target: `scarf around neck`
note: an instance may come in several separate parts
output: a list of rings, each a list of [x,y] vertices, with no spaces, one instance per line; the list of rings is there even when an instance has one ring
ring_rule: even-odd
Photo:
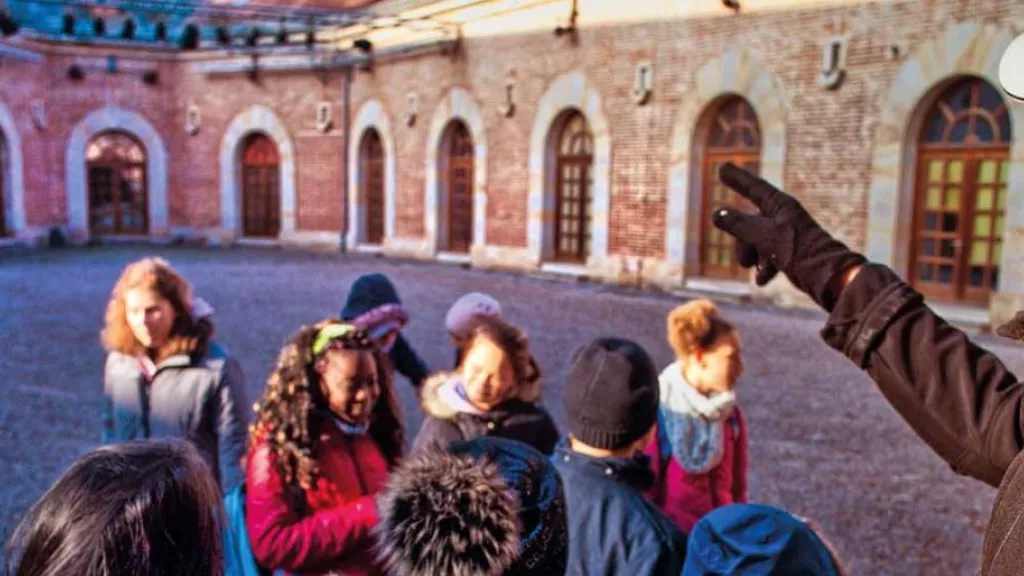
[[[460,376],[454,376],[441,385],[438,389],[438,397],[454,411],[460,413],[475,415],[483,415],[485,412],[477,408],[470,402],[462,380]]]
[[[660,448],[663,456],[671,455],[686,472],[693,474],[704,474],[718,466],[724,454],[724,423],[732,415],[736,402],[735,393],[731,391],[705,396],[684,379],[681,362],[675,362],[666,368],[659,377],[660,398],[659,419],[663,431]]]

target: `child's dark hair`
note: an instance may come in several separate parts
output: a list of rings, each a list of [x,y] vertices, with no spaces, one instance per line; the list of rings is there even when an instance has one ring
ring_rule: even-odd
[[[140,440],[94,450],[75,462],[31,508],[7,544],[4,574],[10,576],[223,576],[221,531],[225,522],[220,492],[213,476],[193,446],[182,440]]]
[[[667,319],[667,335],[669,343],[679,357],[689,356],[699,349],[706,349],[712,346],[721,336],[734,332],[735,328],[733,324],[723,318],[713,302],[705,299],[701,299],[682,304],[670,312]]]
[[[467,337],[462,341],[459,351],[459,364],[464,359],[478,337],[486,337],[502,350],[508,358],[519,387],[518,397],[527,402],[537,402],[541,397],[540,381],[542,374],[539,366],[530,351],[528,337],[522,329],[499,317],[489,316],[477,316],[473,321]]]
[[[305,326],[291,337],[280,353],[276,365],[270,374],[263,396],[255,407],[256,419],[250,428],[250,450],[265,441],[274,457],[276,466],[287,482],[297,482],[304,490],[312,486],[318,472],[318,465],[313,455],[313,444],[318,427],[324,422],[329,411],[327,402],[318,384],[320,375],[315,370],[316,357],[312,349],[317,335],[324,326],[342,322],[339,320],[325,320],[315,325]],[[404,431],[393,387],[392,370],[386,355],[372,343],[363,330],[356,330],[336,339],[344,349],[372,352],[376,364],[381,394],[373,410],[369,433],[381,449],[390,467],[396,466],[401,458],[405,443]]]

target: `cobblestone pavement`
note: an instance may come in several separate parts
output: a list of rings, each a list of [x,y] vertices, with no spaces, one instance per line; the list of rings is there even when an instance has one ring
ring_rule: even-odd
[[[242,359],[252,400],[257,397],[280,344],[300,325],[337,312],[352,281],[362,272],[381,271],[392,277],[413,316],[408,331],[413,344],[432,367],[445,368],[452,358],[443,327],[443,314],[458,295],[469,290],[489,291],[501,301],[509,317],[527,329],[546,378],[545,402],[560,424],[565,421],[560,396],[572,350],[589,338],[612,334],[633,338],[646,346],[661,367],[673,359],[663,336],[665,315],[674,305],[675,299],[511,275],[483,273],[438,265],[400,263],[365,257],[255,249],[203,250],[179,248],[109,247],[62,251],[0,252],[0,417],[0,536],[5,538],[25,509],[74,459],[98,443],[103,356],[97,340],[106,298],[123,264],[154,251],[168,257],[215,308],[218,338]],[[821,341],[817,333],[825,318],[819,312],[774,310],[746,305],[722,305],[726,313],[742,330],[747,370],[739,389],[751,430],[751,497],[817,519],[837,544],[855,574],[970,574],[977,569],[981,537],[995,491],[978,482],[958,477],[911,432],[862,373]],[[399,385],[411,437],[422,421],[411,388],[402,380]],[[1024,354],[988,338],[984,339],[1020,373]]]

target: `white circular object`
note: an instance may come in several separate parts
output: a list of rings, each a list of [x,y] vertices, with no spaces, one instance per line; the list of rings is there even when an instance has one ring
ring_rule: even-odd
[[[1008,46],[1001,58],[998,71],[998,79],[1004,91],[1011,97],[1019,101],[1024,101],[1024,34],[1021,34]]]

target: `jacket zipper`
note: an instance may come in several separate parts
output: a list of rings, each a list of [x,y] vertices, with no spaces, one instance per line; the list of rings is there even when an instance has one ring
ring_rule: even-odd
[[[368,492],[365,481],[357,461],[355,451],[352,445],[351,439],[346,436],[344,439],[356,476],[358,480],[362,496],[368,495]]]

